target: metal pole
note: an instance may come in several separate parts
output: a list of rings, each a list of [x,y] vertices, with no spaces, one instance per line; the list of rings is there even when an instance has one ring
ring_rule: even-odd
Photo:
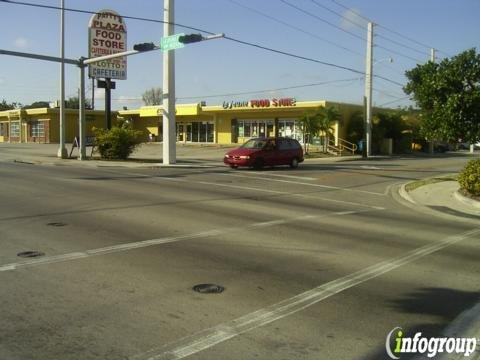
[[[366,111],[366,137],[366,154],[367,158],[371,156],[372,128],[371,130],[372,124],[372,72],[373,68],[372,64],[373,54],[373,23],[369,21],[368,25],[367,44],[366,61],[365,84]]]
[[[60,103],[59,126],[59,146],[57,154],[58,158],[67,158],[68,153],[65,144],[65,60],[64,62],[65,54],[65,45],[64,8],[64,0],[61,0],[61,18],[60,25],[61,37],[60,46],[61,50],[60,52],[60,56],[62,60],[60,66]]]
[[[175,57],[174,50],[164,51],[163,60],[163,143],[163,164],[172,164],[176,163],[175,122]],[[164,0],[164,37],[174,34],[174,28],[173,24],[174,18],[174,0]]]
[[[431,60],[434,64],[436,60],[436,50],[433,48],[431,48],[431,55],[430,62]],[[429,145],[429,152],[430,154],[434,154],[434,139],[431,139],[431,140],[428,145]]]
[[[85,109],[85,66],[82,62],[80,65],[80,78],[79,101],[79,140],[80,144],[79,145],[79,160],[86,160],[86,140]]]
[[[106,127],[107,129],[111,129],[111,79],[106,77],[105,82],[106,83],[105,90],[105,113]]]
[[[95,108],[95,78],[92,78],[92,93],[91,102],[92,110],[96,109]]]

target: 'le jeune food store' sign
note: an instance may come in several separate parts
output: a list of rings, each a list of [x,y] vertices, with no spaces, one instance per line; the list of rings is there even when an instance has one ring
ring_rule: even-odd
[[[266,108],[291,107],[296,106],[296,98],[283,98],[277,99],[276,97],[272,99],[261,99],[246,101],[237,101],[223,102],[223,109],[244,108]]]

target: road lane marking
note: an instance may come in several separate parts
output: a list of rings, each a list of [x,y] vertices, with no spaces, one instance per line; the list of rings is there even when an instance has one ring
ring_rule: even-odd
[[[228,184],[223,184],[214,182],[204,181],[196,181],[184,179],[165,177],[152,177],[148,175],[135,173],[129,173],[129,175],[140,177],[143,177],[147,179],[154,179],[162,181],[179,182],[204,185],[237,189],[270,193],[278,194],[288,196],[293,196],[302,197],[310,199],[320,200],[342,204],[351,205],[370,208],[376,210],[385,210],[385,208],[379,206],[367,205],[362,203],[319,197],[316,196],[314,197],[310,194],[295,193],[275,190],[238,185]],[[217,175],[228,175],[226,174],[220,173]],[[244,176],[248,178],[250,176]],[[378,195],[380,193],[374,193]]]
[[[202,331],[167,345],[152,349],[144,353],[138,354],[130,359],[135,360],[175,360],[182,359],[212,347],[247,332],[294,314],[310,307],[325,299],[396,269],[438,251],[472,237],[480,234],[480,228],[478,227],[472,230],[445,238],[437,242],[418,248],[398,257],[384,261],[348,275],[329,282],[280,302],[230,321]]]
[[[302,180],[308,180],[313,181],[318,179],[316,178],[303,176],[287,175],[281,174],[277,174],[269,173],[268,176],[279,177],[295,179]],[[251,172],[254,174],[261,175],[259,174],[263,174],[259,172]]]
[[[377,210],[375,209],[366,209],[362,210],[358,210],[334,212],[320,215],[303,215],[295,217],[264,222],[257,222],[242,226],[226,228],[215,229],[189,234],[140,241],[115,245],[94,249],[64,254],[43,257],[21,262],[0,265],[0,272],[13,271],[22,268],[58,263],[87,258],[95,256],[104,255],[164,244],[194,239],[213,237],[224,234],[229,234],[242,232],[260,227],[270,227],[303,221],[338,216],[345,216]]]
[[[238,177],[256,179],[266,181],[271,181],[278,182],[287,183],[306,186],[323,188],[328,189],[344,191],[352,192],[356,192],[380,196],[385,196],[384,193],[375,192],[363,190],[354,189],[331,186],[319,184],[315,184],[295,181],[278,179],[274,179],[266,177],[253,176],[249,176],[229,173],[220,173],[217,175]]]

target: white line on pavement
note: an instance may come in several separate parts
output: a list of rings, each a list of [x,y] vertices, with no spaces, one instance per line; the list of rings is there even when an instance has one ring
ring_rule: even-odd
[[[294,196],[337,203],[348,205],[352,205],[356,206],[365,207],[377,210],[385,210],[385,208],[378,206],[367,205],[362,203],[353,202],[327,198],[321,197],[313,196],[313,194],[302,194],[268,189],[237,185],[229,184],[223,184],[214,182],[202,181],[197,181],[184,179],[164,177],[156,177],[152,179],[164,181],[177,182],[182,182],[212,186],[238,189],[245,190],[279,194],[287,196]],[[148,175],[135,173],[129,173],[129,175],[147,178],[150,179],[152,178]],[[219,173],[219,175],[226,175],[228,174]],[[248,178],[251,176],[246,176],[244,177]],[[379,192],[374,194],[379,195]]]
[[[281,219],[265,222],[259,222],[237,227],[214,229],[206,231],[195,233],[176,236],[141,241],[116,245],[83,251],[37,258],[22,262],[0,265],[0,272],[11,271],[21,268],[57,263],[86,258],[94,256],[110,254],[125,251],[157,245],[200,238],[214,237],[223,234],[230,234],[236,232],[241,232],[259,227],[270,227],[296,222],[329,217],[351,215],[375,210],[371,209],[364,209],[366,210],[348,211],[334,212],[321,215],[303,215],[291,218]]]
[[[266,181],[272,181],[292,184],[299,185],[329,189],[344,191],[352,192],[356,192],[380,196],[385,196],[384,193],[373,192],[364,190],[353,189],[319,184],[306,183],[302,182],[269,178],[267,177],[251,176],[243,175],[228,173],[219,173],[218,175],[238,177],[256,179]]]
[[[268,173],[268,176],[277,177],[289,178],[293,179],[304,180],[311,180],[309,181],[317,180],[317,178],[302,176],[286,175],[282,174],[278,174]],[[254,174],[259,175],[263,173],[257,172],[251,172]]]
[[[171,344],[153,349],[147,352],[134,356],[131,360],[165,360],[182,359],[214,346],[242,334],[294,314],[334,295],[391,271],[464,240],[480,234],[480,227],[472,230],[445,238],[440,241],[418,248],[403,255],[377,264],[327,283],[265,308],[256,311],[236,319],[205,330]]]

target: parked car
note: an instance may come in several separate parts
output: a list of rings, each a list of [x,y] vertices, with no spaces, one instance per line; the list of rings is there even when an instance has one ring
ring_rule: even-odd
[[[259,170],[265,166],[288,165],[292,168],[296,168],[304,159],[302,147],[297,140],[288,138],[254,138],[249,140],[240,147],[230,151],[224,156],[224,163],[232,168],[243,167],[252,167]]]

